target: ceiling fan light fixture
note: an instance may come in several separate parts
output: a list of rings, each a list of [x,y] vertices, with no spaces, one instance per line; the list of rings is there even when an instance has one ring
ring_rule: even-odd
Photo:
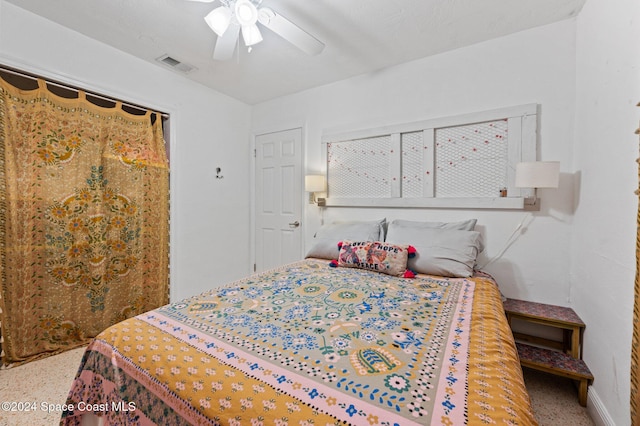
[[[238,46],[240,31],[242,34],[244,43],[250,52],[251,47],[263,41],[263,37],[259,25],[263,26],[284,39],[300,50],[310,55],[316,55],[323,51],[325,45],[308,32],[298,26],[293,22],[269,8],[261,7],[262,0],[218,0],[222,6],[210,11],[205,20],[209,27],[218,35],[213,55],[214,60],[229,60]],[[217,0],[189,0],[210,3]]]
[[[229,26],[231,22],[232,17],[232,13],[230,9],[224,6],[221,6],[211,11],[204,19],[207,24],[217,35],[221,37],[225,33]]]
[[[235,4],[234,13],[235,11],[235,16],[239,24],[243,27],[251,25],[255,25],[258,17],[258,12],[256,6],[249,0],[238,0]]]
[[[271,9],[267,8],[261,8],[258,12],[258,21],[262,24],[268,26],[275,17],[275,13]]]
[[[263,39],[263,38],[259,29],[256,24],[251,24],[253,25],[248,25],[242,26],[242,34],[245,45],[249,47],[250,46],[260,43]]]

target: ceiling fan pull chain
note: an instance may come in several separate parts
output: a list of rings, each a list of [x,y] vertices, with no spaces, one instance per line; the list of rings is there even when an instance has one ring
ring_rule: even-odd
[[[240,57],[239,59],[240,53],[240,40],[239,36],[236,40],[236,49],[235,49],[237,65],[238,64],[240,63]]]

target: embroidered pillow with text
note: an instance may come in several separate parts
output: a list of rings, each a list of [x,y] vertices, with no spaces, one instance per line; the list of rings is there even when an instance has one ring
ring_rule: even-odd
[[[344,241],[338,244],[340,250],[338,259],[333,266],[350,267],[370,270],[399,277],[411,278],[416,275],[407,270],[407,264],[408,258],[415,255],[415,250],[412,246],[406,245],[398,245],[376,241],[368,241],[360,242]]]

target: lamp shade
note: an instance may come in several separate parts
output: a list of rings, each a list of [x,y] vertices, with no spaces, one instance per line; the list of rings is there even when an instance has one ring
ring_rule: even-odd
[[[242,34],[244,42],[247,47],[252,46],[259,43],[263,40],[260,30],[256,24],[252,24],[248,25],[242,26]]]
[[[305,178],[305,192],[324,192],[326,187],[325,179],[324,175],[306,175]]]
[[[557,188],[559,184],[559,173],[560,163],[556,161],[551,161],[549,162],[521,162],[516,165],[515,182],[515,187],[524,188]]]
[[[217,35],[221,37],[225,33],[229,26],[232,18],[232,13],[230,9],[224,6],[220,6],[209,13],[205,16],[204,20],[208,25]]]
[[[235,4],[235,15],[238,22],[242,27],[252,25],[256,23],[258,16],[258,11],[255,5],[249,0],[237,0]]]

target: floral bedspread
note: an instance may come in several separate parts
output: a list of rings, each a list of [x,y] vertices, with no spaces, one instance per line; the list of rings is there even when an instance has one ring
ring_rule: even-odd
[[[468,280],[421,275],[410,280],[352,268],[330,268],[327,261],[308,259],[279,269],[258,274],[178,303],[174,303],[116,324],[98,336],[88,348],[71,390],[61,424],[80,424],[81,415],[88,412],[105,418],[105,424],[316,425],[393,425],[535,424],[512,337],[505,318],[497,286],[490,277],[480,273]]]

